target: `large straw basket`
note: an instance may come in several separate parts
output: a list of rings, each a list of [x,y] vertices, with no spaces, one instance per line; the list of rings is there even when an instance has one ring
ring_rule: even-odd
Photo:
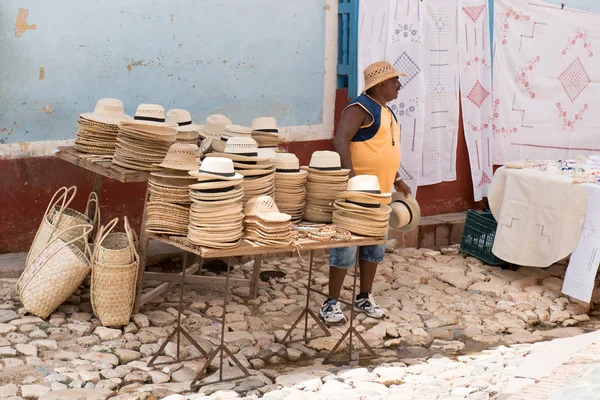
[[[106,242],[111,236],[117,233],[110,233],[118,221],[118,217],[99,230],[96,240],[93,259],[90,300],[95,314],[104,326],[125,326],[129,321],[133,310],[139,262],[139,257],[135,248],[136,243],[134,234],[125,217],[124,223],[125,231],[124,235],[127,239],[127,247],[119,249],[118,253],[106,252]],[[126,261],[126,256],[132,256],[131,262],[115,262],[117,261]],[[99,261],[100,253],[104,253],[104,262]],[[112,264],[107,262],[112,260]]]
[[[86,226],[93,226],[99,219],[99,204],[97,196],[93,191],[89,195],[85,213],[81,213],[68,207],[75,197],[77,190],[75,186],[68,188],[62,187],[54,194],[43,216],[42,221],[31,246],[26,262],[26,266],[57,236],[58,232],[64,232],[62,239],[68,241],[76,236],[81,239],[72,243],[83,251],[85,250],[84,242],[87,243],[88,236],[79,235]],[[67,229],[74,226],[81,226],[80,231]],[[90,217],[90,211],[93,211],[93,217]]]
[[[91,251],[86,239],[94,227],[88,225],[76,225],[58,233],[56,238],[49,242],[31,262],[19,279],[18,284],[20,300],[27,311],[41,318],[46,318],[59,306],[71,296],[73,292],[77,289],[90,271],[90,265]],[[73,243],[80,241],[85,244],[83,251]],[[62,238],[72,236],[74,232],[79,232],[79,235],[67,240]]]

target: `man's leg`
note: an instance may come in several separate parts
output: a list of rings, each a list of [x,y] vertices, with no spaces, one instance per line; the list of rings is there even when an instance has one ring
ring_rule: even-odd
[[[361,259],[359,264],[360,266],[360,293],[372,293],[372,289],[378,265],[378,262],[367,261]]]
[[[361,247],[359,255],[360,275],[360,292],[354,300],[354,306],[356,311],[363,312],[369,316],[375,318],[384,318],[385,312],[381,310],[371,295],[378,264],[383,260],[385,253],[385,246],[379,245],[369,246]]]
[[[340,298],[342,286],[348,269],[355,265],[356,261],[356,247],[343,248],[333,249],[330,252],[329,262],[330,266],[329,273],[329,298],[323,304],[320,311],[320,316],[327,324],[342,324],[347,321],[342,311],[340,304],[337,300]]]
[[[333,299],[339,299],[341,294],[341,290],[345,277],[347,273],[347,269],[344,269],[336,267],[330,266],[329,271],[329,297]],[[361,276],[361,282],[362,280],[362,274]]]

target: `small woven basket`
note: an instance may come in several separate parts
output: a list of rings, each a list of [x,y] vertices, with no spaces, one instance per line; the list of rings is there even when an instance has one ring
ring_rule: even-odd
[[[18,284],[20,300],[27,311],[41,318],[46,318],[75,292],[90,271],[90,265],[91,251],[86,239],[93,228],[89,225],[77,225],[59,233],[57,238],[51,241],[31,262],[19,279]],[[73,235],[73,232],[79,232],[79,235],[67,241],[63,237]],[[83,241],[84,245],[83,251],[77,246],[73,244],[78,241]]]
[[[116,251],[120,252],[112,254],[105,250],[107,240],[114,235],[122,235],[110,232],[118,222],[118,217],[100,229],[98,233],[93,256],[90,300],[95,314],[104,326],[122,326],[128,324],[133,310],[139,264],[139,257],[136,251],[136,239],[135,234],[131,229],[127,219],[123,220],[126,233],[122,234],[127,238],[127,247]],[[131,262],[114,263],[120,259],[124,261],[128,255],[132,257]],[[100,252],[104,253],[104,262],[99,260]],[[106,262],[108,256],[110,263]],[[119,255],[112,258],[115,254]]]
[[[112,232],[108,233],[101,243],[97,243],[97,256],[94,260],[107,265],[126,265],[132,263],[135,258],[137,239],[135,232],[131,229],[127,218],[125,216],[124,223],[125,232]],[[108,223],[104,229],[104,232],[112,230],[119,220],[115,219]],[[132,241],[136,243],[132,246]]]

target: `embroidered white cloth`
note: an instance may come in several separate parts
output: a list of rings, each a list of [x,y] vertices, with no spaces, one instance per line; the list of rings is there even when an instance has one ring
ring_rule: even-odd
[[[375,62],[385,60],[388,35],[390,4],[390,0],[361,0],[359,3],[359,9],[358,50],[357,93],[362,93],[364,86],[364,77],[363,73],[366,67]]]
[[[421,176],[419,180],[419,185],[435,184],[444,181],[451,181],[456,180],[456,155],[458,128],[459,102],[458,96],[459,78],[457,15],[458,11],[458,0],[428,0],[422,3],[423,33],[422,55],[425,84],[425,121]]]
[[[422,70],[421,49],[421,25],[420,16],[421,0],[391,0],[390,5],[386,58],[399,71],[407,75],[406,77],[400,77],[402,88],[397,99],[388,104],[397,117],[401,130],[401,163],[398,173],[405,183],[411,188],[413,195],[416,195],[421,166],[423,146],[424,112],[424,98],[425,84]]]
[[[495,0],[494,52],[493,160],[495,164],[528,159],[563,159],[600,152],[600,55],[600,15],[556,6],[533,0]]]
[[[508,169],[502,166],[495,175],[492,181],[505,180],[492,183],[489,193],[490,208],[498,223],[492,253],[501,259],[514,264],[533,267],[547,267],[571,254],[575,249],[581,235],[586,207],[586,194],[584,185],[574,185],[570,177],[558,175],[551,172],[545,172],[533,169]]]
[[[468,151],[473,184],[474,200],[479,201],[487,195],[487,191],[493,174],[491,155],[492,103],[491,51],[490,46],[488,0],[459,0],[458,24],[459,42],[461,99],[464,133]]]
[[[575,250],[571,256],[563,284],[562,291],[565,294],[586,302],[590,302],[594,288],[595,280],[600,260],[600,185],[592,184],[585,185],[587,199],[584,224],[582,234]]]

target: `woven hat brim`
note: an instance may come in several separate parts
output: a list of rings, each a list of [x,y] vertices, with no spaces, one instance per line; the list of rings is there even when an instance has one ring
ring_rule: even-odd
[[[208,182],[204,183],[200,182],[189,185],[190,189],[198,190],[215,189],[220,189],[239,185],[244,182],[241,180],[230,181],[226,180],[227,181]]]
[[[412,218],[411,222],[407,225],[403,227],[394,227],[393,229],[397,230],[401,232],[407,232],[411,231],[417,227],[420,221],[421,215],[421,211],[420,206],[415,197],[411,195],[405,196],[403,192],[394,192],[392,195],[392,204],[395,202],[402,201],[406,203],[412,213]],[[393,208],[392,213],[393,215]]]
[[[85,113],[79,114],[79,117],[88,120],[104,124],[117,125],[122,122],[128,122],[133,121],[133,117],[126,114],[123,115],[122,118],[113,118],[103,117],[96,115],[92,112]]]
[[[334,206],[345,211],[347,210],[353,212],[357,212],[369,214],[388,214],[392,212],[391,207],[385,204],[380,204],[380,207],[374,208],[363,207],[359,205],[351,203],[346,202],[342,200],[337,200],[334,202]]]
[[[190,162],[185,164],[173,163],[169,161],[163,161],[163,162],[159,164],[155,164],[154,166],[162,167],[162,168],[175,170],[186,171],[194,170],[198,168],[200,165],[196,162]]]
[[[195,170],[191,170],[187,173],[191,176],[198,178],[199,181],[204,180],[214,180],[231,181],[243,179],[243,175],[236,173],[232,176],[225,176],[213,174],[207,172],[203,172]]]
[[[307,171],[316,174],[329,175],[347,175],[350,171],[349,169],[345,169],[325,170],[316,168],[309,166],[301,166],[300,168]]]
[[[239,155],[231,153],[227,153],[213,152],[214,153],[210,153],[206,154],[206,157],[223,157],[231,159],[233,161],[244,161],[265,162],[269,162],[271,158],[265,157],[251,156],[247,156]]]

